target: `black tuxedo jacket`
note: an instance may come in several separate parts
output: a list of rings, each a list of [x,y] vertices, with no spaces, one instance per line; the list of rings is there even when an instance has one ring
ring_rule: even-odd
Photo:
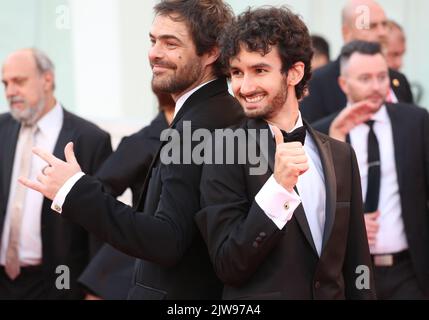
[[[88,233],[78,225],[62,219],[58,214],[53,213],[50,207],[52,202],[45,198],[43,202],[41,220],[42,254],[42,263],[46,278],[46,285],[51,288],[49,298],[58,299],[78,298],[82,297],[83,292],[77,284],[77,278],[86,266],[90,257],[98,248],[93,245],[94,241],[90,241]],[[86,172],[95,173],[99,166],[111,153],[110,135],[95,125],[64,110],[64,116],[63,125],[54,149],[54,155],[65,161],[64,148],[69,141],[74,142],[74,152],[82,168]],[[0,235],[3,231],[3,227],[9,194],[10,183],[17,141],[20,128],[20,124],[7,114],[0,115],[0,148]],[[58,275],[54,272],[58,265],[65,265],[70,268],[71,282],[71,290],[56,290],[55,285],[55,280]]]
[[[96,179],[86,176],[79,180],[68,195],[63,207],[63,215],[71,220],[80,224],[88,230],[116,248],[139,259],[136,265],[133,287],[130,292],[129,299],[201,299],[220,298],[221,286],[213,271],[204,242],[199,234],[193,219],[195,214],[200,208],[199,198],[200,194],[199,187],[201,166],[194,164],[172,164],[166,165],[162,163],[158,152],[153,163],[144,187],[141,199],[135,209],[125,206],[103,191],[102,186]],[[200,128],[210,129],[223,128],[238,122],[242,117],[242,108],[228,92],[226,81],[221,78],[204,86],[191,95],[177,114],[171,126],[182,136],[184,121],[191,121],[193,130]],[[178,147],[184,147],[182,138]]]
[[[429,212],[428,208],[429,192],[429,115],[426,109],[406,104],[386,104],[387,111],[392,125],[395,159],[401,203],[402,216],[414,270],[422,290],[429,295],[429,252],[428,248],[429,238]],[[328,132],[335,115],[319,120],[314,126],[321,131]],[[350,141],[349,136],[346,141]]]
[[[340,62],[338,58],[337,60],[331,62],[314,72],[313,76],[309,83],[309,95],[303,99],[299,106],[304,119],[312,123],[329,115],[339,111],[346,106],[347,100],[345,95],[338,83],[338,78],[340,75]],[[393,70],[389,69],[389,74],[391,83],[391,87],[400,102],[413,103],[413,98],[409,82],[403,74]]]
[[[163,112],[159,112],[155,119],[146,127],[134,134],[123,139],[116,150],[103,164],[96,174],[96,176],[103,184],[105,191],[116,197],[120,195],[129,187],[132,191],[134,204],[138,199],[150,166],[155,155],[160,145],[160,136],[162,131],[168,128],[168,124]],[[88,291],[104,299],[126,299],[130,288],[131,288],[134,265],[136,259],[121,252],[106,243],[91,261],[79,279],[79,282],[85,286]]]
[[[273,173],[275,153],[275,143],[272,137],[268,139],[268,155],[262,150],[263,157],[268,163],[268,171],[262,175],[249,175],[250,164],[218,165],[204,165],[201,182],[202,209],[196,216],[197,223],[208,246],[210,255],[218,276],[225,284],[223,298],[228,299],[367,299],[374,297],[373,290],[358,290],[356,286],[356,268],[362,264],[372,269],[363,216],[359,173],[354,152],[347,144],[338,142],[307,127],[317,146],[323,167],[326,190],[326,215],[321,258],[317,253],[302,204],[296,209],[291,219],[281,231],[267,216],[255,201],[255,196]],[[269,130],[266,121],[251,119],[239,127],[244,129]],[[259,135],[255,136],[259,146]]]

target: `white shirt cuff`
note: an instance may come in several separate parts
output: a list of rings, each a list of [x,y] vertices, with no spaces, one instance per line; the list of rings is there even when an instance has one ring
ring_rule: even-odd
[[[264,212],[276,225],[279,229],[283,229],[286,224],[292,217],[294,212],[301,202],[299,195],[294,191],[290,192],[277,183],[273,174],[267,181],[255,197],[255,200],[260,207]]]
[[[51,208],[53,210],[61,214],[62,212],[62,207],[64,203],[67,196],[73,187],[80,178],[85,175],[83,172],[79,172],[67,180],[57,193],[52,203]]]

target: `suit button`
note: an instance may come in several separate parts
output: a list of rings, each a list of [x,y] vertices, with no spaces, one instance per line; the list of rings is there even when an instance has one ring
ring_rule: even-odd
[[[254,248],[258,248],[259,246],[258,242],[254,241],[256,242],[253,242],[253,246]]]
[[[314,285],[315,289],[319,289],[321,285],[319,281],[316,281]]]
[[[264,232],[262,232],[258,235],[262,238],[265,238],[266,237],[266,233]]]
[[[285,202],[284,204],[284,208],[285,210],[289,210],[290,207],[289,202]]]

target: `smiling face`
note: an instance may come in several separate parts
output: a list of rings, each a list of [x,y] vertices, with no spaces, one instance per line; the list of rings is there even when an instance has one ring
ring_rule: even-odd
[[[286,75],[281,72],[282,68],[282,64],[278,50],[276,46],[272,47],[270,52],[265,55],[255,51],[251,52],[247,51],[242,45],[240,51],[230,62],[231,85],[234,94],[244,109],[246,116],[253,118],[262,118],[268,120],[274,117],[281,111],[287,100],[288,94],[287,79]]]
[[[155,91],[169,93],[173,96],[179,96],[193,87],[197,86],[204,72],[204,56],[198,56],[196,53],[196,48],[185,22],[179,21],[175,21],[168,16],[158,15],[155,19],[150,34],[152,46],[149,53],[149,59],[153,73],[152,86]]]

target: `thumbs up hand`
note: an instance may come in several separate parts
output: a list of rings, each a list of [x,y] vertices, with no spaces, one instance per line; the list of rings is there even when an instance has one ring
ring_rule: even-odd
[[[294,142],[284,143],[284,139],[281,130],[274,126],[272,127],[275,137],[276,145],[276,149],[274,171],[274,177],[277,183],[284,187],[287,191],[292,192],[298,180],[298,177],[307,171],[309,167],[308,163],[308,159],[303,146],[300,142]]]
[[[65,155],[66,161],[60,160],[50,153],[37,147],[33,148],[33,153],[41,158],[48,164],[37,177],[37,181],[32,181],[26,177],[21,177],[18,179],[20,183],[29,188],[39,192],[52,201],[60,189],[69,178],[82,171],[78,163],[73,150],[73,143],[71,142],[65,146]]]

